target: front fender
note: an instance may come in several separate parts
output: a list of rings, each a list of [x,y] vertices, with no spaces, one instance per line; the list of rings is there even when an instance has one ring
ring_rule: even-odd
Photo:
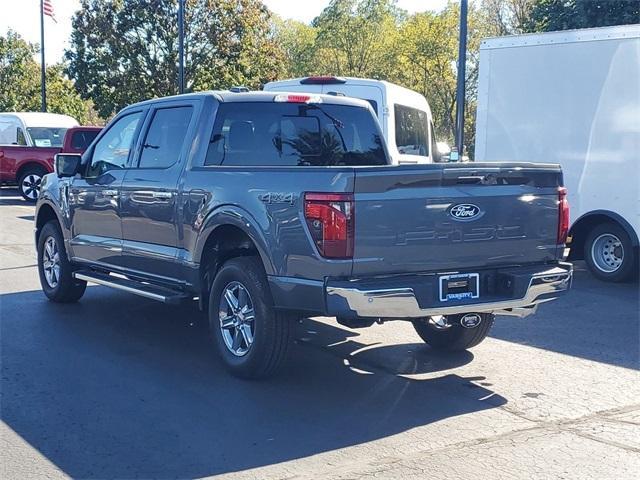
[[[41,216],[44,215],[44,209],[49,209],[53,211],[62,231],[68,249],[68,242],[70,238],[70,224],[69,211],[66,192],[65,191],[68,187],[68,179],[60,179],[54,174],[49,174],[44,176],[41,184],[41,188],[36,205],[34,220],[35,220],[36,236],[43,223]],[[47,212],[46,217],[47,221],[51,218]]]
[[[260,256],[267,275],[275,275],[275,269],[266,238],[258,221],[249,213],[240,207],[233,205],[224,205],[218,207],[207,215],[198,236],[194,253],[193,258],[196,264],[200,264],[204,251],[207,240],[214,231],[219,227],[226,225],[231,225],[243,231],[253,242]]]

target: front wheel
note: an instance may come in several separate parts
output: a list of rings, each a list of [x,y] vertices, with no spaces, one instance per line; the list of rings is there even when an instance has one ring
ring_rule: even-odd
[[[57,222],[52,220],[44,225],[38,238],[37,251],[38,272],[43,292],[52,301],[60,303],[70,303],[79,300],[84,294],[86,287],[86,282],[74,279],[72,266],[67,257],[63,237]]]
[[[494,322],[494,315],[485,313],[467,314],[423,318],[412,321],[414,328],[423,341],[435,350],[458,351],[470,349],[483,341],[487,336]]]
[[[584,258],[590,270],[595,277],[601,280],[613,282],[622,282],[631,279],[637,271],[638,265],[637,252],[633,245],[629,236],[625,230],[615,223],[605,223],[597,226],[590,231],[585,241]]]
[[[291,322],[287,315],[274,309],[264,269],[258,257],[239,257],[227,261],[221,268],[214,279],[209,298],[209,326],[221,358],[227,369],[236,376],[247,378],[264,378],[272,375],[284,364],[290,342]]]

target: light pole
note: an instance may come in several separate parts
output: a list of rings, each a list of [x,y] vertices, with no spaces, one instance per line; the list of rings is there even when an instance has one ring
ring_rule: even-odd
[[[182,94],[184,93],[185,84],[184,80],[184,6],[185,0],[178,0],[179,5],[178,10],[179,50],[179,70],[178,74],[179,78],[178,84],[179,88],[179,93]]]
[[[467,10],[468,4],[467,0],[461,0],[460,9],[460,27],[457,78],[456,107],[456,133],[455,142],[458,154],[461,158],[463,153],[464,143],[464,119],[465,97],[466,52],[467,34]]]

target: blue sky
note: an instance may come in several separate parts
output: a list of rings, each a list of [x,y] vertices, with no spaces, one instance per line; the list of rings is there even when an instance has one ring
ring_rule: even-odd
[[[10,28],[16,31],[28,41],[34,43],[40,43],[40,35],[39,14],[40,0],[0,0],[0,9],[3,13],[0,17],[0,34],[4,34]],[[57,23],[45,16],[45,48],[46,62],[50,64],[58,62],[62,59],[63,50],[68,47],[68,40],[70,35],[72,14],[79,8],[80,0],[52,0]],[[306,22],[311,21],[328,4],[330,0],[262,0],[270,9],[282,17],[295,19]],[[446,5],[447,0],[398,0],[398,6],[412,13],[417,11],[434,10],[438,11]]]

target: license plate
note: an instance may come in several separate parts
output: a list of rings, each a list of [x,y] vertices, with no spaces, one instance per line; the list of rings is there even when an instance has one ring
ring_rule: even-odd
[[[479,274],[475,273],[470,273],[468,274],[462,274],[444,275],[439,278],[439,297],[441,302],[456,300],[475,299],[479,298]]]

